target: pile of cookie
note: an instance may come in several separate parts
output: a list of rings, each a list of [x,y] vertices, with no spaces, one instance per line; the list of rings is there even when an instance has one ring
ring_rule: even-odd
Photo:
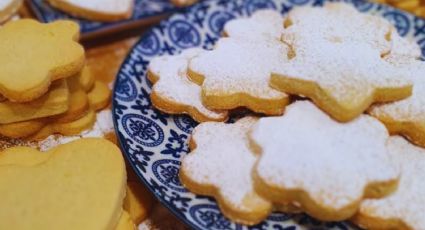
[[[41,140],[52,134],[74,135],[92,127],[96,119],[96,111],[108,106],[111,93],[107,85],[95,79],[91,72],[90,67],[85,65],[85,50],[78,42],[79,36],[79,27],[76,23],[69,21],[58,21],[48,24],[43,24],[33,20],[25,19],[7,23],[0,30],[0,53],[5,54],[0,57],[1,66],[0,71],[0,135],[13,138],[26,138],[32,140]]]
[[[235,222],[252,225],[264,220],[273,210],[288,212],[304,212],[320,220],[327,221],[350,220],[362,227],[384,229],[425,229],[425,183],[421,182],[425,174],[425,117],[425,63],[420,60],[421,50],[416,43],[400,36],[393,25],[381,17],[363,14],[350,5],[343,3],[329,3],[321,7],[300,7],[294,9],[285,17],[271,10],[259,11],[250,17],[230,21],[225,25],[223,35],[212,50],[188,49],[178,55],[157,57],[150,63],[148,77],[153,84],[151,98],[153,105],[160,110],[172,114],[188,114],[201,124],[194,129],[189,146],[191,151],[183,160],[180,172],[181,181],[191,192],[215,197],[223,214]],[[256,113],[230,124],[224,123],[231,112],[241,107]]]

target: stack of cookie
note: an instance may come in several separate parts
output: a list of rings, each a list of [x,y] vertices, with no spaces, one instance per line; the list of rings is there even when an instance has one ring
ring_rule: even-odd
[[[178,55],[155,58],[150,64],[148,77],[153,84],[151,99],[155,107],[165,112],[175,114],[185,113],[202,123],[193,131],[190,146],[191,152],[183,160],[180,172],[182,183],[194,193],[215,197],[223,213],[233,221],[250,225],[258,223],[267,217],[272,210],[291,212],[304,212],[320,220],[329,221],[350,220],[362,227],[390,229],[425,229],[425,215],[424,184],[420,181],[425,174],[425,101],[424,89],[425,63],[420,60],[421,51],[418,45],[399,35],[394,27],[382,17],[361,14],[354,7],[341,3],[331,3],[321,7],[304,7],[293,9],[284,19],[279,13],[267,10],[258,12],[249,18],[233,20],[225,25],[224,34],[212,50],[190,49]],[[233,124],[225,124],[229,112],[241,107],[261,115],[245,117]]]
[[[93,125],[96,119],[95,112],[109,104],[110,91],[106,85],[98,81],[91,75],[90,68],[85,65],[85,53],[83,47],[78,43],[79,33],[78,25],[70,21],[58,21],[48,24],[42,24],[33,20],[19,20],[6,24],[0,31],[0,48],[2,68],[0,70],[0,135],[16,138],[42,139],[54,133],[69,135],[77,134]]]

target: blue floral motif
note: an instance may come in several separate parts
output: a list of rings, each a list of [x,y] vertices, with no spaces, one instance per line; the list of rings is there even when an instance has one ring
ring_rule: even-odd
[[[161,151],[160,153],[162,154],[166,154],[170,155],[175,158],[180,158],[182,153],[187,153],[188,151],[187,141],[188,136],[184,134],[179,134],[175,131],[171,129],[170,132],[170,137],[168,138],[168,142],[165,146],[166,149]]]
[[[119,81],[116,85],[115,91],[117,95],[117,98],[124,101],[130,101],[134,100],[137,96],[137,90],[135,85],[133,81],[128,78],[122,77],[118,77]]]
[[[143,116],[136,114],[125,114],[122,119],[122,123],[126,132],[132,139],[141,144],[145,146],[151,147],[160,145],[164,139],[164,135],[161,127],[151,120]]]
[[[186,49],[184,48],[189,48],[194,47],[200,45],[201,40],[198,32],[195,27],[191,24],[185,21],[181,20],[175,20],[170,24],[168,32],[170,38],[173,42],[175,44],[181,48]]]
[[[46,22],[51,22],[60,19],[71,19],[76,22],[80,25],[82,34],[85,35],[106,30],[111,29],[124,23],[134,23],[135,21],[146,20],[150,18],[166,14],[174,11],[177,9],[167,0],[136,0],[135,3],[133,15],[131,19],[116,22],[108,23],[95,22],[74,17],[65,13],[61,11],[57,10],[50,6],[46,0],[32,0],[28,1],[31,8],[34,12],[39,20]]]
[[[177,127],[181,130],[188,134],[190,134],[191,133],[193,129],[197,124],[191,117],[184,115],[180,116],[175,116],[173,119]]]
[[[260,9],[276,9],[276,7],[275,3],[271,0],[247,0],[245,4],[246,12],[247,10],[248,15],[250,15],[254,12]]]
[[[152,170],[157,179],[163,183],[163,184],[172,189],[178,192],[186,192],[187,190],[181,185],[178,174],[179,173],[179,169],[181,162],[176,160],[163,159],[161,160],[155,161],[152,166]]]
[[[384,13],[383,15],[386,19],[393,23],[396,28],[401,36],[406,36],[409,31],[411,26],[411,22],[407,16],[399,11],[395,10]]]
[[[196,205],[192,207],[191,207],[189,211],[192,217],[202,228],[207,229],[216,230],[229,229],[233,229],[232,227],[233,223],[231,222],[221,214],[216,205]]]
[[[267,230],[323,229],[344,230],[357,228],[346,222],[322,222],[303,214],[295,214],[273,213],[264,221],[252,227],[235,224],[224,217],[221,213],[214,198],[194,194],[186,190],[180,183],[178,175],[182,157],[188,152],[188,143],[190,134],[197,123],[187,116],[165,114],[153,108],[149,95],[152,87],[146,78],[148,64],[155,56],[163,54],[175,54],[186,48],[195,47],[212,48],[220,36],[223,24],[231,15],[236,18],[248,15],[260,8],[274,8],[283,14],[294,7],[301,5],[314,5],[319,6],[328,1],[343,1],[355,5],[359,10],[368,11],[385,16],[392,21],[403,35],[412,36],[422,48],[425,55],[425,21],[387,6],[383,6],[361,0],[205,0],[193,7],[186,9],[164,21],[144,35],[127,57],[117,77],[113,103],[113,112],[119,139],[124,153],[148,187],[152,190],[161,202],[166,206],[179,218],[194,229],[220,229]],[[155,1],[164,4],[169,0],[137,0],[146,2]],[[234,116],[230,121],[235,121],[238,117]]]
[[[144,55],[153,56],[159,53],[160,49],[160,44],[158,36],[153,32],[147,33],[136,48],[139,49],[140,53]]]
[[[226,22],[234,18],[235,17],[231,14],[226,12],[214,12],[211,16],[209,20],[209,26],[212,32],[213,32],[216,34],[220,34]]]
[[[294,5],[304,5],[310,2],[312,0],[290,0],[288,1]]]

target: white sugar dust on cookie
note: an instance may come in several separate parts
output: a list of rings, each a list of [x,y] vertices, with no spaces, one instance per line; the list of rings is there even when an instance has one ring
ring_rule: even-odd
[[[284,20],[281,14],[275,10],[266,9],[268,10],[260,10],[256,12],[251,16],[247,18],[243,18],[232,20],[226,23],[224,27],[224,35],[234,38],[245,39],[251,39],[266,40],[264,39],[280,40],[282,33],[284,29],[283,22]]]
[[[408,77],[413,83],[413,92],[412,96],[400,101],[382,104],[377,104],[371,107],[368,112],[373,116],[382,121],[387,127],[391,133],[404,135],[414,143],[425,147],[425,62],[411,59],[409,60],[401,60],[397,65],[412,73]],[[394,58],[392,62],[396,61]]]
[[[321,7],[302,7],[292,10],[289,14],[285,22],[286,28],[285,32],[282,37],[283,41],[293,46],[296,53],[296,49],[306,43],[325,41],[339,43],[364,43],[368,44],[375,49],[378,49],[381,54],[385,54],[389,52],[391,48],[391,43],[389,40],[390,35],[395,29],[390,22],[386,21],[383,17],[364,14],[359,12],[351,5],[344,3],[328,3]]]
[[[189,76],[191,80],[202,86],[202,92],[203,102],[208,108],[215,109],[228,110],[240,107],[245,107],[255,112],[271,115],[282,114],[285,106],[290,102],[287,95],[269,87],[269,82],[270,74],[277,69],[284,63],[288,61],[288,48],[285,44],[275,41],[265,41],[243,40],[228,37],[220,39],[213,50],[205,52],[192,59],[189,65]]]
[[[425,229],[425,185],[424,181],[425,175],[425,150],[409,143],[401,137],[394,136],[390,138],[388,143],[390,152],[396,162],[400,164],[401,172],[401,176],[398,188],[395,192],[386,198],[378,199],[368,199],[363,201],[361,205],[358,213],[352,220],[360,226],[371,229]]]
[[[180,55],[158,57],[152,60],[149,66],[148,76],[150,80],[154,85],[152,89],[151,98],[153,105],[160,110],[169,113],[176,114],[187,113],[198,122],[211,121],[223,121],[227,119],[227,112],[223,111],[211,111],[202,104],[201,90],[200,86],[190,81],[187,77],[187,71],[189,60],[205,51],[194,48],[183,51]]]
[[[115,21],[119,20],[128,19],[132,14],[134,4],[134,0],[48,0],[51,5],[72,15],[73,15],[91,20],[108,21]]]
[[[379,121],[369,115],[362,115],[349,123],[340,123],[334,120],[309,101],[299,101],[287,107],[286,114],[280,117],[261,118],[253,127],[250,135],[253,146],[261,155],[253,172],[256,190],[259,194],[276,203],[297,205],[308,214],[320,220],[331,221],[345,220],[355,214],[363,198],[378,198],[388,195],[398,183],[399,169],[393,162],[388,152],[386,144],[389,137],[387,130]]]
[[[336,119],[344,122],[352,120],[361,114],[372,104],[376,102],[389,102],[403,99],[410,96],[412,92],[412,82],[406,77],[411,74],[409,70],[392,65],[382,58],[380,52],[376,49],[371,49],[369,44],[353,43],[342,43],[322,42],[318,41],[305,44],[297,50],[294,58],[289,62],[282,64],[280,70],[273,73],[270,83],[272,87],[286,93],[305,96],[312,99],[319,107]]]
[[[209,195],[216,198],[222,211],[226,216],[234,221],[245,224],[255,224],[266,218],[272,208],[271,203],[257,195],[254,190],[251,177],[252,168],[256,161],[256,157],[249,147],[247,132],[257,120],[257,118],[251,117],[246,117],[233,124],[229,124],[214,122],[203,123],[196,127],[192,135],[191,144],[192,151],[183,159],[180,171],[180,177],[184,185],[190,190],[198,194]]]

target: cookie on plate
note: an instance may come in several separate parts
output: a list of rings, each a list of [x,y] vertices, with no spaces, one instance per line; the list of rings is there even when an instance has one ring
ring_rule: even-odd
[[[361,227],[373,229],[425,229],[425,185],[422,180],[425,176],[425,150],[411,144],[401,137],[395,136],[390,138],[388,143],[390,152],[394,159],[401,166],[401,176],[398,188],[394,193],[387,197],[380,199],[368,199],[363,201],[357,214],[352,220]]]
[[[107,22],[123,20],[128,19],[132,16],[134,4],[134,0],[48,0],[49,3],[54,7],[65,12],[74,16],[96,21],[103,21]]]
[[[213,50],[204,52],[190,60],[189,69],[189,78],[194,82],[202,86],[202,102],[208,108],[218,110],[229,110],[241,107],[245,107],[255,112],[270,115],[278,115],[283,113],[285,107],[289,102],[289,96],[272,88],[269,85],[270,74],[278,70],[283,63],[288,62],[288,47],[284,44],[278,41],[267,40],[263,41],[253,40],[245,40],[229,37],[220,39]]]
[[[224,25],[224,36],[235,38],[244,39],[255,39],[262,40],[269,39],[280,40],[282,33],[284,29],[284,19],[280,13],[275,10],[266,9],[268,10],[259,10],[249,17],[245,18],[235,19],[228,22]]]
[[[201,87],[198,85],[190,81],[187,76],[188,61],[205,51],[201,49],[189,49],[182,52],[181,54],[173,56],[163,56],[155,58],[149,63],[148,78],[153,84],[151,95],[150,95],[152,103],[156,108],[167,113],[176,114],[180,114],[185,113],[190,115],[195,120],[199,122],[210,121],[223,121],[227,119],[227,111],[216,111],[210,110],[203,105],[202,102]]]
[[[85,56],[83,47],[77,42],[79,38],[79,26],[75,23],[71,21],[57,21],[47,24],[43,24],[34,20],[24,19],[7,23],[0,31],[0,63],[2,63],[2,68],[0,68],[0,94],[14,102],[26,102],[31,101],[41,96],[47,92],[52,81],[73,76],[79,73],[84,66]]]
[[[366,198],[379,198],[387,196],[397,187],[399,176],[399,169],[390,156],[386,144],[389,137],[386,127],[376,119],[367,115],[362,115],[349,123],[340,123],[334,120],[309,101],[298,101],[288,107],[285,116],[262,118],[253,127],[250,135],[253,149],[261,155],[253,171],[254,185],[257,192],[266,198],[278,204],[291,204],[299,208],[315,218],[326,221],[336,221],[345,220],[355,214],[362,200]]]
[[[196,127],[192,135],[190,143],[191,152],[183,159],[180,171],[180,177],[183,184],[190,190],[198,194],[209,195],[216,198],[223,214],[232,220],[240,223],[252,225],[262,221],[271,212],[272,206],[271,202],[261,197],[254,191],[253,182],[251,178],[251,172],[257,158],[254,153],[250,150],[247,132],[257,120],[257,118],[251,117],[245,117],[233,124],[228,124],[216,122],[205,122]]]

